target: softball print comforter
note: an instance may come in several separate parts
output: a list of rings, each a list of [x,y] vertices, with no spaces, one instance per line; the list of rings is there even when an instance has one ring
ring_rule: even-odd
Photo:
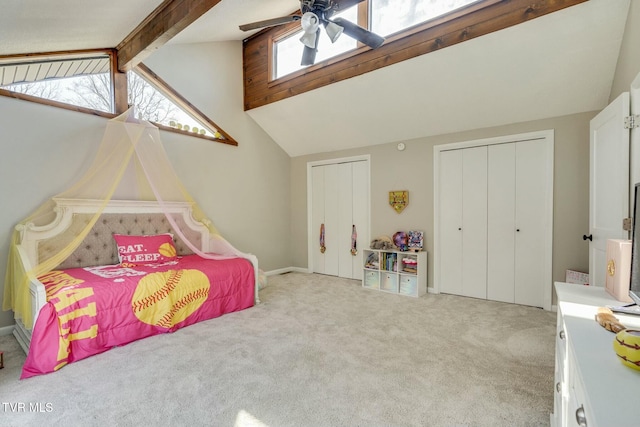
[[[39,277],[46,289],[47,303],[41,310],[34,326],[28,355],[21,374],[22,379],[58,370],[65,365],[148,336],[170,332],[195,323],[247,308],[254,304],[255,283],[253,266],[248,260],[240,258],[221,260],[210,260],[194,255],[187,255],[165,263],[128,266],[116,265],[56,270]]]

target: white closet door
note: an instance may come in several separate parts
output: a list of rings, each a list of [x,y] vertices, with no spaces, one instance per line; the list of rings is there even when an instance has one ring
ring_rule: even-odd
[[[311,247],[313,263],[313,271],[321,274],[325,273],[325,257],[320,250],[320,234],[321,226],[325,221],[324,214],[325,208],[324,171],[324,167],[314,167],[311,169],[312,179],[312,214],[311,235],[313,241]]]
[[[488,147],[488,220],[487,261],[487,299],[513,303],[515,299],[514,281],[515,277],[515,235],[516,231],[515,220],[516,177],[516,144],[510,143],[493,145]]]
[[[540,307],[544,306],[544,289],[552,283],[546,283],[546,262],[549,255],[546,246],[546,227],[547,213],[550,208],[547,203],[548,198],[546,193],[548,180],[553,176],[553,171],[547,169],[547,152],[548,146],[544,141],[536,140],[518,142],[516,147],[516,228],[515,263],[515,303]]]
[[[353,270],[352,278],[362,280],[363,272],[363,249],[368,248],[370,243],[369,230],[369,171],[367,162],[362,161],[352,163],[353,179],[353,197],[352,202],[353,222],[356,226],[357,240],[357,256],[351,256],[352,272]]]
[[[351,242],[353,211],[353,176],[352,163],[343,163],[338,165],[338,176],[339,186],[338,203],[339,207],[338,242],[337,250],[338,254],[338,277],[353,278],[352,256],[350,251],[351,247]]]
[[[440,187],[438,204],[439,214],[439,239],[440,245],[439,254],[439,284],[440,292],[460,295],[462,291],[462,169],[462,150],[441,151],[439,166],[439,183]]]
[[[368,247],[369,241],[369,172],[367,160],[350,162],[312,166],[311,171],[311,235],[312,241],[310,247],[314,272],[347,278],[362,279],[362,248]],[[355,256],[351,254],[353,225],[356,225],[358,251]],[[320,250],[320,228],[324,223],[326,249],[323,254]]]
[[[339,276],[339,261],[340,257],[339,246],[339,190],[340,186],[338,170],[338,164],[324,165],[324,203],[325,207],[324,211],[325,225],[325,242],[326,250],[324,254],[324,274]]]
[[[462,291],[461,295],[486,299],[487,295],[487,151],[487,146],[463,149],[462,185],[462,198],[463,202],[462,217]]]

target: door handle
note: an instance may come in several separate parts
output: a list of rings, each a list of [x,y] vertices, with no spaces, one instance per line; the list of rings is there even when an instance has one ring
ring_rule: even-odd
[[[590,235],[583,235],[583,240],[587,241],[586,240],[592,241],[592,234],[588,234]]]

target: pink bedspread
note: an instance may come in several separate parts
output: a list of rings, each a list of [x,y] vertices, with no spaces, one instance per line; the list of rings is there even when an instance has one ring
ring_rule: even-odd
[[[254,272],[252,264],[247,259],[209,260],[193,254],[164,264],[139,265],[127,268],[117,265],[51,271],[39,278],[46,288],[48,302],[41,310],[34,326],[29,352],[22,371],[21,379],[55,371],[67,364],[133,341],[153,335],[170,332],[195,323],[247,308],[254,304]]]

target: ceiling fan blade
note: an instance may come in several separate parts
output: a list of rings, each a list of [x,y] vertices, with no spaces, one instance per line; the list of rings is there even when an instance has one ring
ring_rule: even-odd
[[[315,62],[318,44],[320,37],[320,28],[318,28],[316,34],[315,45],[314,49],[306,45],[305,44],[302,56],[301,63],[302,66],[313,65]]]
[[[288,23],[296,21],[301,19],[301,16],[295,15],[291,15],[289,16],[284,16],[279,18],[275,18],[251,23],[238,26],[241,31],[248,31],[256,29],[274,26]]]
[[[363,28],[352,22],[340,17],[333,19],[334,23],[342,27],[344,33],[362,43],[374,49],[382,45],[385,39],[382,37]]]

